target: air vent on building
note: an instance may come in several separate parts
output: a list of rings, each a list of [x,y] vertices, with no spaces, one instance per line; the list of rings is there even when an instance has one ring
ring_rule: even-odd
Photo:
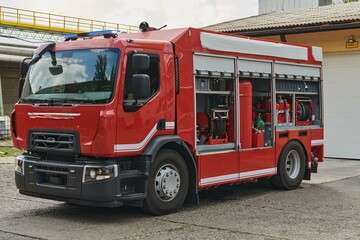
[[[323,6],[330,5],[333,3],[333,0],[319,0],[319,6]]]

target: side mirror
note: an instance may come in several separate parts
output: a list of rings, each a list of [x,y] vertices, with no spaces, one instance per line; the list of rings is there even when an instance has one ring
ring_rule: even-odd
[[[24,78],[25,78],[26,75],[28,71],[30,64],[29,64],[32,58],[25,58],[20,64],[20,73],[23,79]]]
[[[50,65],[49,70],[52,75],[59,75],[64,72],[63,71],[62,65],[56,65],[55,66],[51,66]]]
[[[145,99],[150,97],[150,78],[148,75],[144,74],[134,74],[133,77],[133,96],[136,101],[140,99]]]
[[[18,97],[20,98],[21,96],[23,87],[25,82],[25,78],[29,69],[30,63],[32,59],[33,58],[25,58],[20,64],[20,72],[21,76],[19,80],[18,87]]]
[[[134,54],[132,57],[132,65],[133,71],[137,72],[138,71],[144,71],[149,69],[150,63],[150,57],[148,55],[144,54]]]

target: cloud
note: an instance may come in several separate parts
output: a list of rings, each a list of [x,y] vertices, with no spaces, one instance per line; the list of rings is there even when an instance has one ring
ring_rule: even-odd
[[[51,57],[44,57],[40,60],[34,65],[30,72],[31,82],[31,91],[34,93],[42,89],[55,86],[62,86],[66,84],[69,84],[77,82],[84,82],[90,80],[87,74],[86,67],[81,59],[69,59],[67,63],[58,60],[58,64],[62,65],[63,69],[63,73],[59,75],[55,76],[50,74],[49,70],[49,66],[51,66]],[[36,72],[36,74],[32,73]]]
[[[176,1],[172,0],[154,0],[150,1],[138,0],[127,1],[123,0],[92,1],[86,0],[79,0],[75,1],[71,0],[54,1],[34,0],[30,1],[26,0],[2,0],[2,6],[12,7],[31,10],[63,15],[111,22],[132,25],[137,25],[144,20],[148,21],[150,25],[158,27],[167,24],[168,28],[187,27],[200,27],[221,22],[245,17],[257,14],[258,8],[258,0],[195,0],[180,0]]]

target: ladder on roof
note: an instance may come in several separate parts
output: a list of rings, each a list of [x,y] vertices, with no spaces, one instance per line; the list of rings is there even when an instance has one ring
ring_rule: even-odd
[[[88,19],[65,16],[41,12],[32,11],[21,9],[0,6],[0,35],[4,35],[22,38],[41,40],[53,40],[57,41],[62,39],[61,35],[65,33],[74,33],[89,32],[103,30],[114,30],[131,33],[139,31],[137,26],[100,21]]]

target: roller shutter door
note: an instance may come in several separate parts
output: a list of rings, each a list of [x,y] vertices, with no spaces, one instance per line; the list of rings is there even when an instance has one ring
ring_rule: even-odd
[[[324,92],[325,106],[324,110],[325,124],[325,157],[360,159],[360,52],[356,53],[348,53],[328,54],[324,56]]]

